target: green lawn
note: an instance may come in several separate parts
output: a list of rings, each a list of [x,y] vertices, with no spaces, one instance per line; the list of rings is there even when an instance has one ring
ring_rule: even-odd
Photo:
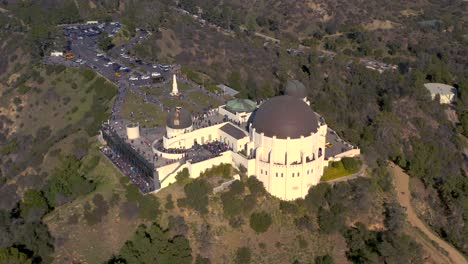
[[[199,91],[192,91],[194,92],[190,92],[188,96],[190,100],[191,100],[200,106],[203,107],[207,108],[211,106],[212,107],[216,107],[222,104],[208,95],[205,94]]]
[[[323,178],[322,176],[321,181],[327,181],[336,179],[350,175],[358,172],[362,166],[361,162],[357,159],[355,159],[357,164],[359,165],[354,168],[348,169],[344,166],[344,165],[342,161],[334,162],[330,162],[328,166],[328,167],[325,168]]]
[[[147,86],[148,87],[144,87],[140,88],[140,90],[147,93],[147,95],[149,95],[153,97],[157,98],[163,94],[163,88],[159,87],[155,87]]]
[[[143,127],[156,127],[164,125],[167,113],[163,111],[155,105],[151,103],[145,102],[145,100],[132,92],[128,92],[122,111],[122,117],[133,122],[138,122]],[[130,115],[133,111],[133,116]]]
[[[178,106],[182,107],[186,109],[192,113],[198,112],[202,112],[199,109],[192,104],[184,100],[179,99],[174,97],[165,97],[167,98],[162,98],[161,101],[164,105],[165,107],[174,108]]]

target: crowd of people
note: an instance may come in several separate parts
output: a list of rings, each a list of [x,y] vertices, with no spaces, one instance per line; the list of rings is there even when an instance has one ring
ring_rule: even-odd
[[[218,141],[215,141],[201,146],[210,152],[215,156],[218,156],[219,154],[228,150],[232,150],[232,148],[226,143]]]
[[[164,152],[162,153],[177,154],[181,154],[187,152],[187,150],[185,149],[178,149],[172,148],[168,149],[164,148],[162,140],[160,140],[154,144],[154,147],[159,151]]]
[[[111,148],[105,146],[101,148],[101,152],[108,157],[121,172],[130,179],[132,183],[138,187],[142,193],[147,193],[155,190],[154,180],[139,173],[138,168],[132,166],[128,163],[118,154],[114,152]]]

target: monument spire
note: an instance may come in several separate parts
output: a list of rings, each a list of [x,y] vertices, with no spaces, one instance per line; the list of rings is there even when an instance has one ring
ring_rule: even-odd
[[[177,83],[176,76],[174,73],[173,78],[173,82],[171,96],[177,96],[179,95]]]

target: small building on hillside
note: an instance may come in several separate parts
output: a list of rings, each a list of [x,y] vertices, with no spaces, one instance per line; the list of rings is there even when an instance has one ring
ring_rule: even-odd
[[[50,56],[55,57],[60,57],[64,56],[63,52],[59,51],[51,51]]]
[[[457,89],[452,86],[446,84],[438,83],[428,83],[424,84],[425,87],[429,92],[431,96],[432,100],[434,100],[437,94],[438,95],[440,96],[440,103],[443,104],[448,104],[453,103],[455,99],[457,94]]]
[[[215,87],[220,88],[218,89],[222,90],[223,94],[228,95],[233,97],[237,95],[238,93],[239,95],[239,92],[232,88],[223,84],[220,84]]]

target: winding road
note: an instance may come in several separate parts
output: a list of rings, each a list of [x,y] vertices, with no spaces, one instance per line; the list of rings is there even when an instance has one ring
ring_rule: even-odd
[[[393,163],[389,163],[389,168],[394,177],[394,184],[397,194],[397,199],[402,206],[406,208],[407,218],[409,223],[420,230],[431,240],[448,253],[448,258],[438,250],[430,250],[431,256],[439,263],[440,259],[447,263],[454,263],[459,264],[468,263],[464,256],[460,252],[429,229],[425,224],[417,215],[411,203],[410,198],[411,196],[409,188],[409,176],[399,167]],[[424,246],[435,248],[429,243]]]

